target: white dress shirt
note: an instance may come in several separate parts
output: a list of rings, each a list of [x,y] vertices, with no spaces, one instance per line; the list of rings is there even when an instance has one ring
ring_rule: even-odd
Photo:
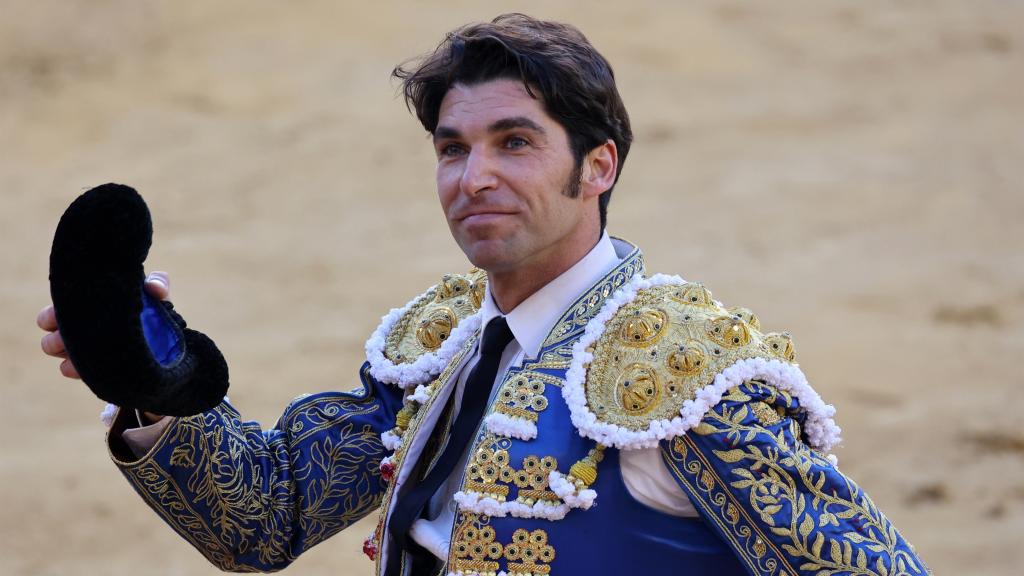
[[[492,399],[509,368],[521,366],[526,358],[536,358],[546,337],[564,312],[579,296],[613,269],[633,249],[629,244],[611,240],[606,231],[591,251],[572,267],[530,296],[505,316],[514,338],[504,351],[492,391]],[[696,517],[697,513],[689,500],[665,467],[658,448],[620,451],[620,464],[623,480],[630,494],[641,503],[664,513],[677,516]],[[427,517],[414,522],[410,532],[414,540],[442,560],[447,559],[455,516],[454,494],[459,490],[469,451],[468,447],[460,463],[428,504]],[[152,425],[123,431],[123,438],[136,456],[141,457],[149,451],[172,420],[169,416]],[[471,359],[463,364],[455,389],[454,417],[457,413],[466,379],[479,356],[478,350]],[[488,286],[482,304],[482,329],[491,320],[502,315],[492,297]],[[410,447],[405,468],[411,468],[419,455]],[[416,442],[416,452],[421,452],[424,442]],[[431,428],[423,427],[421,432],[426,433]]]

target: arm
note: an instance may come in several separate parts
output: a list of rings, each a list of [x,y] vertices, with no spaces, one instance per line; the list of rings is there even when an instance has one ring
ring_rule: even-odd
[[[365,364],[361,371],[363,390],[355,393],[324,393],[293,401],[274,428],[265,432],[255,423],[240,421],[238,412],[226,403],[192,417],[168,418],[146,413],[147,421],[159,420],[158,438],[136,438],[134,452],[125,441],[124,431],[139,425],[134,410],[119,410],[107,438],[112,459],[135,489],[163,519],[219,569],[235,571],[272,571],[286,566],[302,552],[372,511],[379,503],[384,490],[378,467],[384,455],[379,435],[393,426],[401,401],[401,391],[372,379]],[[45,354],[61,359],[60,372],[70,379],[80,378],[65,349],[53,306],[46,306],[37,317],[37,325],[47,333],[40,343]],[[153,297],[165,301],[169,296],[169,278],[165,272],[153,272],[143,287]]]
[[[802,411],[797,401],[786,393],[753,380],[731,390],[704,418],[702,423],[684,436],[662,442],[662,453],[669,470],[706,520],[729,543],[751,574],[794,575],[918,575],[931,573],[909,545],[857,484],[843,474],[829,459],[806,446],[801,434]]]
[[[173,419],[149,453],[137,460],[120,437],[133,416],[123,409],[107,436],[113,460],[134,488],[165,521],[215,565],[227,571],[273,571],[290,564],[299,554],[373,511],[379,505],[385,486],[380,477],[379,464],[385,453],[379,435],[394,426],[395,414],[401,405],[401,390],[373,381],[365,364],[360,372],[364,388],[361,392],[316,394],[295,400],[285,411],[275,427],[263,432],[257,423],[240,421],[238,412],[227,403],[195,416]]]

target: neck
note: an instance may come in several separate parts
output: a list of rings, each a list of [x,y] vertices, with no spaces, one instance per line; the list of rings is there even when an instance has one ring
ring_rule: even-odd
[[[491,295],[502,313],[507,314],[525,300],[580,261],[592,250],[600,240],[604,230],[598,230],[597,235],[591,237],[589,242],[581,242],[567,250],[560,246],[556,249],[552,249],[553,254],[533,264],[506,271],[488,271],[488,283]]]

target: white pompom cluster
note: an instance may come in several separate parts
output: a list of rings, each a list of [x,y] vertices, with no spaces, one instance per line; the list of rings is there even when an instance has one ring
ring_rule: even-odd
[[[409,395],[408,400],[418,403],[421,405],[426,404],[432,396],[432,392],[428,385],[420,384],[416,386],[413,394]]]
[[[107,403],[104,407],[100,415],[101,422],[108,428],[112,426],[118,410],[118,406],[110,403]]]
[[[484,419],[484,424],[487,431],[497,435],[524,440],[531,440],[537,437],[537,427],[535,423],[521,418],[516,418],[500,412],[493,412]]]
[[[491,497],[479,493],[458,491],[454,496],[461,510],[493,517],[502,517],[511,516],[521,518],[539,518],[553,521],[563,519],[572,507],[566,503],[560,504],[553,504],[545,502],[536,502],[531,505],[517,501],[507,501],[501,502]]]
[[[549,475],[549,488],[557,495],[571,508],[589,509],[593,504],[597,496],[596,490],[587,488],[580,490],[574,483],[570,481],[562,474],[556,471],[552,471]]]
[[[401,436],[394,434],[390,429],[381,434],[382,443],[386,449],[393,452],[401,446],[402,440]]]
[[[659,274],[646,279],[638,274],[608,298],[600,311],[588,323],[581,338],[573,345],[573,355],[562,392],[570,411],[572,422],[581,435],[604,445],[624,449],[654,448],[663,439],[681,436],[698,425],[706,414],[719,402],[726,391],[751,379],[763,379],[769,384],[788,391],[798,398],[808,414],[804,429],[813,448],[827,452],[840,441],[840,429],[832,419],[836,410],[833,406],[825,404],[817,393],[811,388],[802,372],[795,366],[775,359],[749,358],[738,361],[718,374],[712,383],[697,391],[695,398],[684,402],[678,417],[652,421],[646,430],[635,431],[610,423],[601,421],[587,406],[585,391],[586,369],[595,357],[586,349],[595,344],[603,334],[606,325],[621,307],[633,301],[639,292],[656,286],[686,284],[680,277]]]

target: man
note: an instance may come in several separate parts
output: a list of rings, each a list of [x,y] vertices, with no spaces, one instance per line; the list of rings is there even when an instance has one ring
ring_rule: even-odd
[[[882,514],[826,453],[839,440],[832,413],[797,369],[787,333],[762,333],[756,316],[744,308],[725,308],[702,286],[664,275],[644,276],[640,250],[605,233],[607,204],[633,137],[609,64],[574,27],[508,14],[452,32],[431,55],[396,71],[408,103],[432,137],[437,157],[437,192],[455,240],[478,270],[444,277],[438,285],[386,316],[367,343],[361,392],[310,395],[292,402],[272,431],[244,422],[228,403],[192,417],[170,418],[119,410],[109,433],[111,456],[136,490],[167,522],[219,568],[238,571],[279,569],[315,544],[380,506],[380,522],[363,547],[381,574],[610,574],[672,571],[687,574],[923,574],[927,569]],[[61,357],[61,343],[51,308],[41,315],[45,352]],[[157,276],[150,292],[166,298],[166,276]],[[61,371],[73,377],[75,368],[65,361]]]

